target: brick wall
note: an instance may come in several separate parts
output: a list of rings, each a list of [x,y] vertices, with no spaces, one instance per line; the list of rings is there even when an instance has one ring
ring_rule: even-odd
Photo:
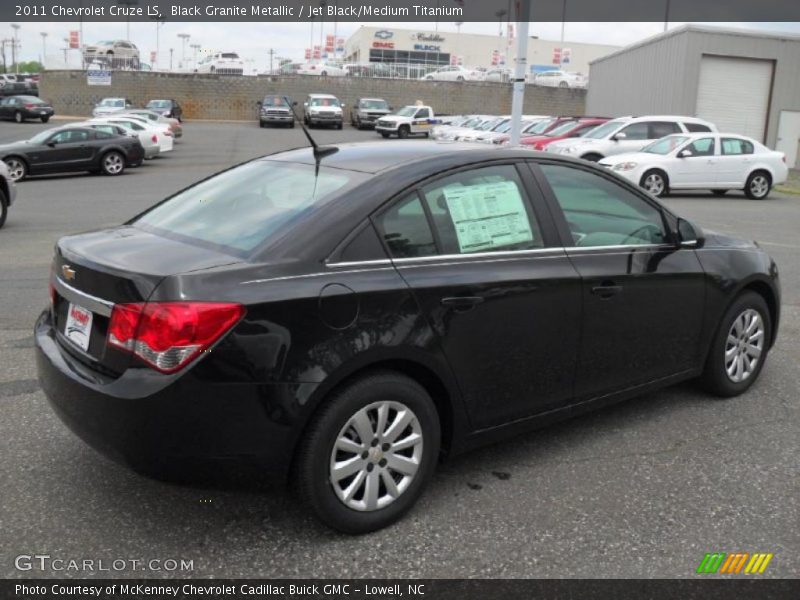
[[[511,109],[512,89],[510,84],[460,82],[437,82],[363,78],[303,76],[235,76],[134,72],[114,72],[111,86],[88,86],[84,71],[46,71],[40,82],[40,96],[52,102],[57,114],[78,116],[89,115],[95,103],[103,97],[128,97],[137,107],[154,98],[175,98],[183,105],[185,118],[251,120],[256,118],[256,102],[266,94],[277,93],[290,96],[301,103],[308,93],[332,93],[350,107],[357,97],[382,97],[395,108],[421,100],[442,114],[467,114],[472,113],[509,114]],[[583,115],[585,108],[585,90],[525,86],[524,114]]]

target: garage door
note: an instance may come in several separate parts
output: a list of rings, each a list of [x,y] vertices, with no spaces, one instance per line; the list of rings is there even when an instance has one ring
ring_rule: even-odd
[[[768,110],[773,66],[771,61],[732,57],[703,56],[701,60],[700,75],[697,100],[697,116],[708,120],[715,124],[721,132],[744,134],[763,142],[765,137],[765,129]]]

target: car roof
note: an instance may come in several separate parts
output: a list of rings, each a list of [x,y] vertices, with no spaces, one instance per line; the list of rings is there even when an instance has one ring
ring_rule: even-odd
[[[335,98],[337,97],[331,94],[319,93],[310,93],[309,92],[308,97],[330,98]]]
[[[325,167],[376,174],[394,167],[428,163],[433,158],[442,159],[443,167],[450,168],[449,163],[455,166],[463,163],[466,157],[475,162],[493,159],[531,157],[533,153],[529,150],[486,147],[480,145],[425,141],[413,141],[395,144],[378,141],[342,144],[336,145],[337,152],[321,158],[320,164]],[[285,161],[312,165],[316,163],[311,147],[304,147],[263,157],[262,160]]]

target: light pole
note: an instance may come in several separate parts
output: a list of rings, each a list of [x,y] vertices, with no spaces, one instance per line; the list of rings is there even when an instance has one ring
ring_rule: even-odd
[[[15,74],[19,72],[16,55],[18,41],[17,35],[19,30],[21,26],[18,24],[12,23],[11,26],[14,30],[13,38],[12,43],[12,63],[14,64]]]
[[[171,73],[173,69],[173,57],[174,49],[172,48],[169,49],[170,57],[170,65],[169,69]]]
[[[138,4],[138,0],[117,0],[117,4],[125,6],[129,8],[133,6]],[[130,42],[130,17],[128,14],[126,17],[126,40]]]
[[[200,44],[194,43],[196,44],[190,44],[190,48],[192,48],[193,52],[192,62],[194,69],[197,69],[197,51],[201,48]]]
[[[560,43],[559,64],[559,70],[562,71],[563,69],[564,44],[565,34],[566,11],[567,5],[567,0],[563,0],[562,12],[561,33]]]
[[[42,38],[42,59],[40,62],[42,66],[43,68],[45,63],[46,57],[46,39],[49,33],[45,32],[40,32],[40,34]]]
[[[154,19],[156,26],[156,46],[155,61],[153,61],[153,69],[157,71],[158,64],[160,57],[160,39],[159,34],[161,26],[165,24],[164,20],[157,17],[150,17]]]
[[[185,49],[187,40],[190,38],[190,34],[182,33],[177,34],[177,36],[182,39],[182,50],[180,68],[184,68],[185,64]]]
[[[68,63],[67,65],[68,60],[69,40],[69,38],[63,38],[65,45],[63,49],[64,57],[65,68],[68,68]]]
[[[320,0],[320,6],[322,10],[320,17],[320,50],[321,56],[324,51],[324,43],[323,39],[324,31],[324,11],[326,4],[326,0]]]
[[[455,24],[457,28],[457,35],[455,49],[456,47],[456,62],[458,65],[458,58],[460,50],[460,30],[461,26],[465,23],[462,21],[456,21]]]

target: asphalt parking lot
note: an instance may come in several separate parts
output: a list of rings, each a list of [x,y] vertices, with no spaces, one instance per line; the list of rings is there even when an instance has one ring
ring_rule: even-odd
[[[47,301],[47,280],[53,244],[63,234],[118,224],[172,192],[229,165],[272,151],[306,145],[301,129],[259,129],[256,123],[188,123],[175,151],[115,178],[86,175],[55,176],[20,182],[18,198],[0,235],[0,525],[0,577],[89,576],[93,573],[16,570],[13,559],[20,554],[47,554],[65,559],[193,560],[193,572],[125,570],[95,575],[229,577],[562,577],[655,578],[692,577],[705,552],[772,552],[775,556],[763,577],[800,577],[800,197],[774,193],[767,201],[749,201],[739,192],[718,198],[706,193],[668,197],[665,204],[709,229],[756,239],[775,257],[781,270],[783,297],[781,334],[758,383],[746,395],[726,401],[711,399],[687,383],[457,458],[441,466],[426,494],[404,520],[386,530],[360,537],[347,537],[318,526],[283,490],[223,489],[164,483],[144,478],[98,455],[69,432],[52,413],[36,382],[31,331],[34,320]],[[313,132],[321,143],[379,139],[375,133],[346,128]],[[0,143],[28,137],[44,127],[40,124],[0,123]]]

